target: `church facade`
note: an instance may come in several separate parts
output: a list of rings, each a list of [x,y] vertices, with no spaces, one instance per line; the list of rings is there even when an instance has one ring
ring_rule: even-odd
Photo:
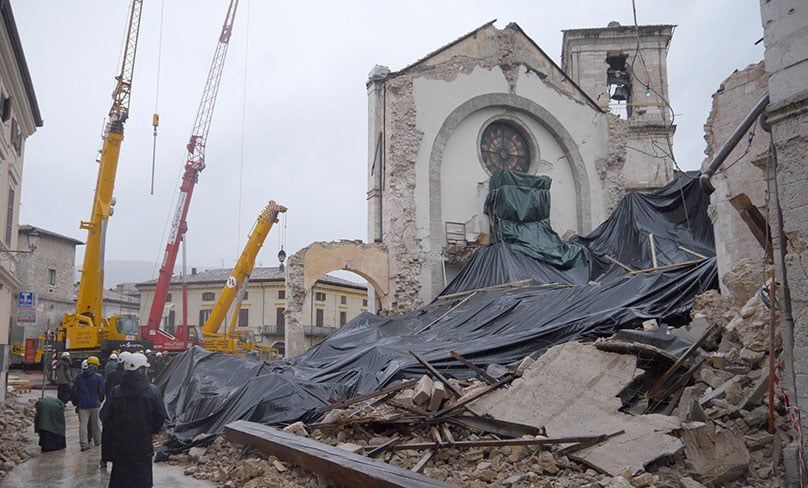
[[[475,247],[489,242],[489,226],[483,211],[490,175],[502,168],[551,177],[551,223],[559,235],[586,234],[606,218],[626,191],[657,189],[673,178],[671,141],[674,129],[668,114],[666,54],[674,26],[623,27],[612,23],[607,28],[565,30],[560,67],[513,22],[500,30],[491,21],[397,72],[376,65],[368,79],[368,241],[385,246],[389,262],[388,303],[391,312],[408,311],[431,301],[457,273]]]

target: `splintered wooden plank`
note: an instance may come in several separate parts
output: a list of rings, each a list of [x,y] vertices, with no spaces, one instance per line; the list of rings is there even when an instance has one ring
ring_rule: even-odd
[[[455,486],[423,475],[378,461],[265,425],[247,421],[241,420],[228,424],[225,428],[225,436],[230,442],[254,446],[261,452],[298,465],[305,469],[335,481],[342,487],[356,488],[377,487],[381,488],[408,487],[438,488]]]

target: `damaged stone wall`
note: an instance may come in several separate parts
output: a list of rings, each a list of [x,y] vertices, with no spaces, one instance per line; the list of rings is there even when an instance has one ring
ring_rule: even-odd
[[[604,113],[514,23],[501,30],[487,24],[397,73],[377,65],[369,75],[368,228],[373,240],[388,245],[390,260],[390,308],[394,313],[412,310],[432,300],[457,270],[445,266],[445,222],[483,221],[480,195],[484,195],[490,173],[482,161],[479,148],[482,131],[491,121],[507,119],[524,128],[531,142],[531,172],[553,177],[553,221],[560,233],[570,230],[584,235],[607,216],[605,199],[612,205],[619,197],[603,195],[603,184],[620,186],[613,193],[623,192],[619,177],[599,177],[595,161],[609,161],[613,167],[626,156],[609,157],[609,128]]]
[[[732,296],[733,290],[723,283],[723,278],[735,268],[757,265],[761,275],[760,284],[766,279],[762,277],[765,266],[766,252],[730,201],[733,197],[742,198],[744,194],[762,214],[766,214],[768,148],[769,136],[756,122],[730,154],[711,180],[716,190],[711,196],[710,215],[714,227],[718,270],[721,281],[721,292]],[[736,71],[725,80],[714,94],[711,112],[705,124],[705,139],[707,143],[705,165],[709,164],[720,149],[755,105],[768,91],[767,75],[764,66],[762,62]]]
[[[626,159],[626,151],[629,129],[628,122],[612,114],[608,114],[609,130],[609,159],[596,161],[596,166],[599,177],[603,183],[605,197],[606,213],[610,214],[625,195],[625,178],[623,171]]]
[[[808,78],[808,4],[795,0],[761,0],[761,15],[764,28],[765,64],[769,77],[770,104],[766,110],[767,120],[771,127],[772,140],[777,152],[777,180],[779,199],[782,205],[783,231],[788,238],[786,259],[782,264],[787,274],[791,303],[793,322],[786,320],[783,325],[787,353],[791,352],[790,358],[793,369],[786,377],[795,380],[791,393],[801,406],[808,404],[808,325],[808,275],[805,271],[805,263],[808,259],[808,219],[806,191],[808,182],[808,119],[808,90],[804,81]],[[792,473],[791,481],[799,481],[796,461],[797,455],[796,445],[785,453],[786,466]],[[775,257],[781,247],[777,238],[780,228],[776,219],[771,219],[775,240]],[[793,325],[793,353],[789,349]],[[803,431],[806,426],[806,416],[802,415]],[[781,271],[779,280],[785,279]]]
[[[416,231],[417,227],[415,217],[415,188],[416,180],[415,165],[418,152],[424,135],[416,126],[416,116],[417,110],[413,94],[411,78],[401,77],[391,80],[387,85],[388,95],[386,109],[390,126],[389,131],[385,131],[385,180],[383,216],[385,241],[390,249],[390,276],[396,279],[392,281],[390,292],[391,298],[390,311],[402,313],[419,307],[424,303],[419,296],[422,268],[425,258],[420,239]],[[388,237],[395,236],[394,240]]]
[[[390,311],[388,287],[389,283],[388,260],[386,246],[379,244],[364,244],[360,241],[350,241],[344,240],[336,242],[316,242],[302,249],[289,258],[286,269],[285,344],[287,357],[293,357],[302,353],[311,345],[306,342],[303,327],[305,301],[319,278],[334,270],[345,270],[353,272],[366,280],[379,302],[382,314]]]

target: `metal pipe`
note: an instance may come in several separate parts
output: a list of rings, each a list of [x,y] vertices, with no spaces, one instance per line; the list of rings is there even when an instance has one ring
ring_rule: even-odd
[[[700,187],[705,193],[710,194],[716,191],[710,180],[712,176],[726,159],[768,104],[769,102],[769,96],[767,92],[743,120],[730,137],[720,149],[714,158],[702,172],[700,178]]]

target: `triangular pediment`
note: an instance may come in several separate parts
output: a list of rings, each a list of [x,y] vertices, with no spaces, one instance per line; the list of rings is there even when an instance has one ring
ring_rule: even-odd
[[[599,111],[603,111],[560,67],[514,22],[501,29],[496,28],[494,19],[423,57],[414,63],[390,75],[395,76],[410,75],[422,72],[426,74],[439,68],[447,63],[490,67],[499,66],[509,69],[521,65],[534,72],[545,82]]]

